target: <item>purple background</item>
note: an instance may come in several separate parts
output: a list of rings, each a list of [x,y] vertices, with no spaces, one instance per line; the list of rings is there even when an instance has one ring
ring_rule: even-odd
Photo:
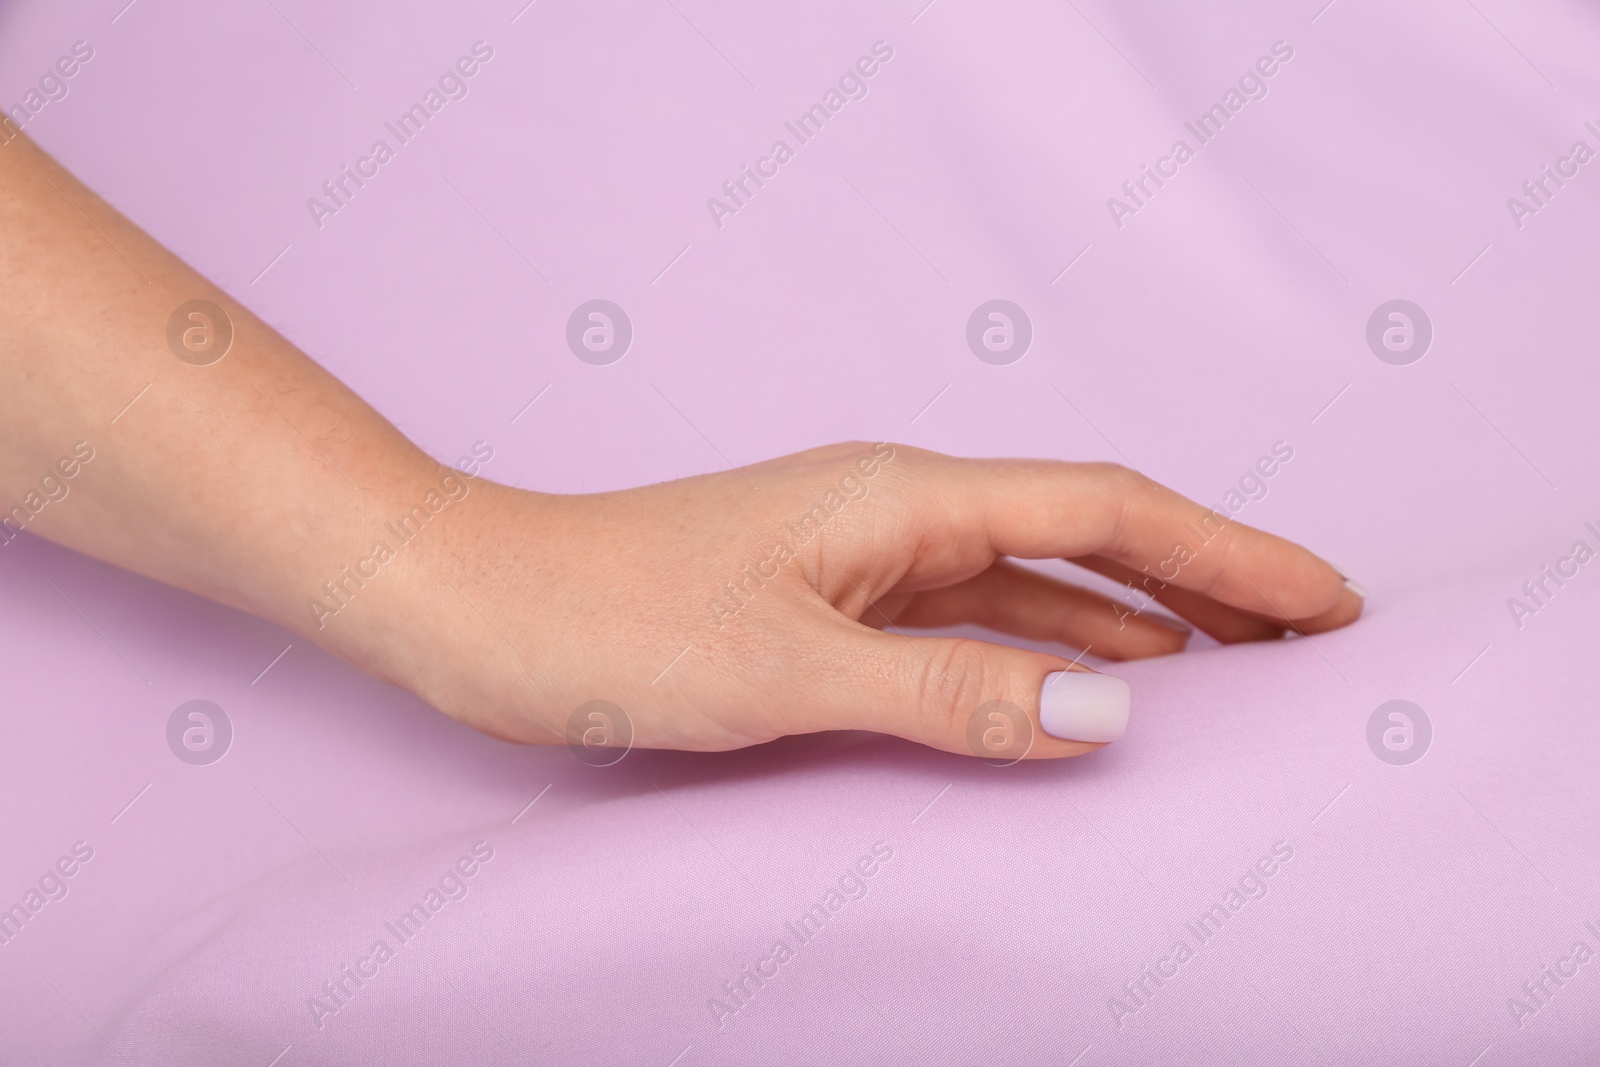
[[[1506,1002],[1600,923],[1594,565],[1518,629],[1505,602],[1600,520],[1594,321],[1600,160],[1518,228],[1505,201],[1600,123],[1600,14],[1580,2],[1074,3],[875,2],[745,5],[698,0],[315,4],[309,0],[98,0],[0,9],[0,104],[10,107],[79,39],[96,54],[26,130],[114,204],[293,339],[445,462],[490,441],[488,477],[553,492],[595,491],[714,470],[841,438],[891,439],[956,453],[1120,460],[1210,503],[1280,439],[1296,453],[1240,518],[1307,543],[1364,582],[1372,597],[1361,625],[1308,642],[1216,649],[1119,668],[1135,687],[1130,736],[1086,760],[1000,769],[869,735],[816,736],[719,757],[637,752],[610,769],[485,738],[267,625],[28,538],[0,550],[0,908],[81,839],[95,856],[0,952],[0,1061],[23,1064],[604,1063],[1408,1063],[1462,1066],[1566,1062],[1600,1042],[1600,959],[1584,965],[1519,1026]],[[495,56],[345,209],[316,228],[305,203],[479,39]],[[719,230],[704,203],[881,39],[895,54],[831,123]],[[1119,230],[1105,204],[1280,39],[1295,51],[1255,100]],[[480,839],[495,858],[319,1031],[306,1002]],[[1278,841],[1294,858],[1120,1027],[1107,1004]],[[707,1005],[880,840],[895,856],[720,1029]],[[1021,304],[1035,327],[1032,349],[1010,367],[979,362],[963,341],[971,309],[996,296]],[[1393,297],[1420,303],[1436,330],[1431,351],[1410,367],[1380,363],[1363,340],[1368,314]],[[621,362],[591,367],[565,348],[567,315],[597,296],[625,307],[637,336]],[[196,697],[225,707],[237,735],[223,761],[193,768],[166,749],[168,714]],[[1422,761],[1391,767],[1367,748],[1367,717],[1397,697],[1424,707],[1435,736]]]

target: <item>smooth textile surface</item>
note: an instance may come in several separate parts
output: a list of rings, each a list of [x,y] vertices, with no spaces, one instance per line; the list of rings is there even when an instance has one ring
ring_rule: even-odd
[[[1600,538],[1595,311],[1600,184],[1600,15],[1578,2],[1032,3],[355,3],[15,2],[0,12],[0,105],[92,187],[330,368],[445,463],[492,448],[483,476],[549,492],[588,492],[695,474],[840,439],[893,440],[963,454],[1115,460],[1313,548],[1367,586],[1367,618],[1341,633],[1118,666],[1135,694],[1130,735],[1086,759],[1000,768],[870,735],[818,736],[717,757],[635,751],[611,768],[484,738],[273,627],[25,537],[0,549],[1,907],[22,906],[0,948],[0,1061],[9,1064],[1069,1064],[1574,1063],[1600,1045],[1600,864],[1596,648]],[[193,699],[223,708],[233,733],[220,762],[184,763],[167,737],[173,711]],[[585,346],[568,318],[597,298],[622,308],[633,334],[621,359]],[[53,74],[81,40],[93,57]]]

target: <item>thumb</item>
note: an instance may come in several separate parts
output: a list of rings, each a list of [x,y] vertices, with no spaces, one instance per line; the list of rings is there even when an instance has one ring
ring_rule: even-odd
[[[847,636],[849,647],[833,661],[844,666],[831,679],[841,688],[822,701],[834,706],[817,709],[833,721],[821,728],[866,729],[893,734],[953,753],[1007,761],[1080,755],[1121,737],[1127,728],[1130,704],[1129,687],[1124,680],[1051,655],[973,639],[946,637],[909,637],[899,633],[852,627]]]

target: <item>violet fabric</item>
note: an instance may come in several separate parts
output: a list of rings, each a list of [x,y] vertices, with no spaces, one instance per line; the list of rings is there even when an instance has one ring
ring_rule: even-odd
[[[489,447],[483,476],[549,492],[589,492],[696,474],[839,439],[894,440],[956,453],[1118,461],[1323,553],[1369,590],[1367,618],[1341,633],[1118,666],[1135,695],[1129,736],[1086,759],[1000,768],[865,734],[811,737],[715,757],[635,751],[611,768],[487,739],[270,626],[24,536],[1,549],[0,907],[23,906],[0,948],[0,1061],[9,1064],[1073,1064],[1540,1064],[1584,1061],[1600,1042],[1600,871],[1596,648],[1600,535],[1595,308],[1600,187],[1600,14],[1579,3],[962,2],[338,3],[91,0],[0,9],[0,104],[92,187],[317,358],[447,464]],[[195,699],[223,708],[233,735],[220,762],[186,764],[167,742],[173,710]],[[622,308],[632,333],[621,359],[575,346],[568,318],[593,299]]]

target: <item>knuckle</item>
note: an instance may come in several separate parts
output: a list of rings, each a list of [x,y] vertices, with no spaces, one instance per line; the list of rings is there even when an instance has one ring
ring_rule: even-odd
[[[1115,491],[1122,496],[1131,496],[1145,491],[1154,483],[1143,473],[1118,463],[1106,463],[1105,467],[1108,481]]]
[[[931,725],[947,731],[964,729],[966,717],[986,699],[988,694],[996,688],[995,672],[982,642],[969,639],[954,638],[939,643],[924,662],[918,689],[921,699],[921,713],[929,718]]]
[[[874,443],[860,439],[853,439],[823,446],[816,451],[830,459],[837,459],[845,457],[853,457],[872,448]]]

